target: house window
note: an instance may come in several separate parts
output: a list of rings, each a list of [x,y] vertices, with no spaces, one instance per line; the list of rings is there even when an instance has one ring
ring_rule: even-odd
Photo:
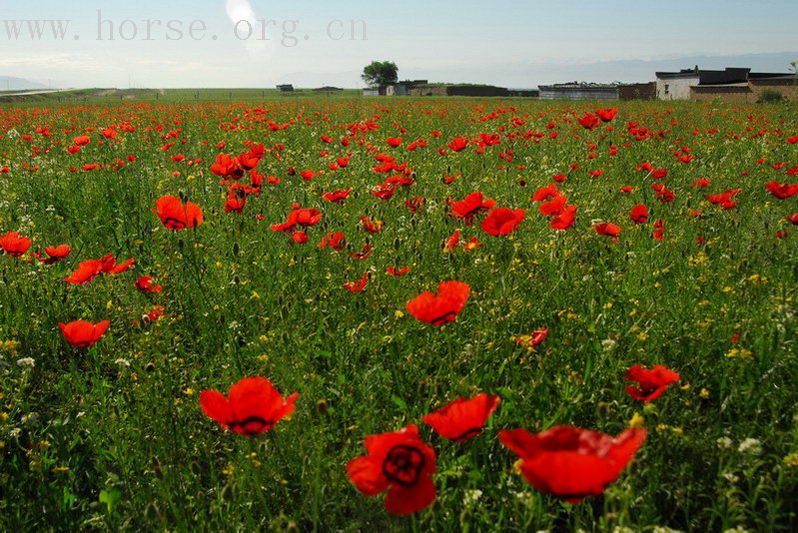
[[[664,86],[664,90],[665,94],[669,94],[669,84],[665,84]]]

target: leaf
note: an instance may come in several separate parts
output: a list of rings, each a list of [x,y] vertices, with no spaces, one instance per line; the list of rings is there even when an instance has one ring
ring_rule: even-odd
[[[102,490],[99,495],[99,503],[105,503],[107,507],[109,513],[113,513],[113,509],[116,504],[121,498],[122,494],[120,489],[115,487],[108,490]]]
[[[405,401],[401,398],[395,395],[392,395],[391,398],[392,403],[393,403],[402,410],[407,410],[407,405]]]

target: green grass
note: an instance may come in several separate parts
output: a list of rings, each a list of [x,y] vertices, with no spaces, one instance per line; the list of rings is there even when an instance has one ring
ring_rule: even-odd
[[[798,437],[796,324],[797,240],[785,216],[798,211],[797,197],[777,201],[762,186],[768,180],[790,181],[784,170],[798,163],[798,148],[774,132],[798,135],[798,117],[793,107],[704,105],[684,103],[623,103],[613,129],[586,132],[563,118],[594,108],[590,104],[488,99],[407,99],[289,98],[257,92],[200,91],[202,103],[193,103],[191,91],[171,91],[158,101],[53,101],[3,107],[0,166],[12,166],[11,174],[0,174],[0,230],[18,230],[34,239],[33,249],[68,242],[74,251],[65,263],[47,266],[36,261],[0,256],[0,341],[5,341],[0,359],[1,522],[3,530],[378,530],[611,530],[618,526],[646,532],[657,525],[692,531],[718,531],[737,526],[757,530],[796,530]],[[391,518],[378,498],[365,498],[347,481],[345,463],[362,453],[364,436],[401,428],[456,397],[483,391],[499,395],[503,401],[482,436],[459,446],[420,429],[438,453],[438,499],[431,508],[410,518]],[[604,494],[575,507],[538,492],[511,470],[515,457],[497,442],[499,429],[521,427],[539,431],[556,424],[571,424],[617,434],[639,412],[651,433],[635,461]],[[223,431],[200,411],[197,397],[204,388],[225,391],[242,376],[267,376],[282,393],[300,392],[296,413],[267,434],[251,440]],[[258,169],[284,181],[249,199],[243,215],[224,214],[225,191],[208,169],[222,140],[233,155],[245,151],[245,140],[286,145],[280,162],[269,152]],[[479,190],[502,206],[527,208],[527,218],[513,236],[498,239],[448,218],[445,201]],[[406,301],[448,279],[468,282],[474,293],[455,323],[439,328],[421,324],[403,312]],[[665,364],[680,373],[683,381],[646,408],[625,394],[625,369],[634,364]],[[557,173],[570,173],[560,188],[579,209],[576,226],[565,232],[552,231],[529,197]],[[206,222],[195,231],[169,233],[150,210],[158,196],[183,193],[203,208]],[[374,174],[369,142],[413,168],[418,183],[386,202],[367,193],[387,176]],[[138,259],[135,271],[76,287],[62,281],[78,262],[107,254]],[[292,202],[324,210],[324,220],[303,247],[268,227],[285,219]],[[111,328],[97,345],[83,353],[68,347],[58,329],[58,322],[111,319]],[[91,145],[73,157],[64,150],[87,126],[99,129],[126,121],[137,128],[100,147],[96,131]],[[479,155],[471,149],[441,158],[436,151],[458,135],[475,136],[500,132],[502,143]],[[354,251],[370,240],[375,252],[363,262],[314,246],[326,231],[343,230]],[[658,203],[638,165],[645,160],[671,171],[663,182],[677,194],[673,203]],[[664,242],[651,239],[651,224],[634,226],[627,213],[638,202],[666,221]],[[341,139],[343,126],[373,119],[380,129],[356,137],[348,148],[320,142],[322,133]],[[325,170],[332,157],[352,153],[350,167],[304,182],[287,168]],[[473,252],[442,253],[441,244],[456,229],[485,243]],[[704,200],[705,195],[741,186],[738,208],[726,212]],[[535,353],[518,346],[513,338],[546,325],[551,334]],[[618,245],[594,233],[592,224],[607,219],[624,227]],[[386,146],[401,126],[406,144],[423,136],[430,146],[413,152]],[[134,290],[134,279],[152,274],[165,292],[149,298]],[[69,171],[86,163],[110,164],[130,155],[138,159],[119,170]],[[326,203],[320,193],[352,185],[355,191],[343,206]],[[363,213],[386,222],[382,233],[369,237],[358,226]],[[363,294],[351,294],[341,287],[369,270],[375,274]],[[652,139],[637,142],[625,131],[629,121],[656,132]],[[550,121],[556,121],[559,138],[527,139],[523,131],[545,132]],[[146,326],[140,318],[158,303],[169,316]],[[424,195],[427,209],[411,216],[403,200]],[[692,148],[697,160],[683,165],[672,154],[684,145]],[[413,266],[407,278],[385,276],[388,265]],[[174,149],[163,152],[161,136],[179,129]],[[175,153],[205,160],[195,167],[171,161]],[[760,454],[738,450],[749,437],[760,441]],[[284,131],[269,131],[267,121],[296,123]],[[692,188],[699,176],[713,180],[707,191]],[[587,141],[598,143],[596,159],[588,159]],[[637,187],[629,197],[617,193],[622,184]],[[449,186],[440,179],[456,172],[462,176]],[[16,363],[28,356],[36,362],[32,370]],[[33,134],[36,127],[49,127],[52,137]],[[270,110],[263,116],[247,112],[255,106]],[[497,155],[514,149],[512,164]],[[604,169],[605,174],[593,179],[586,170]],[[496,119],[479,119],[500,108]],[[701,208],[701,220],[687,214]]]

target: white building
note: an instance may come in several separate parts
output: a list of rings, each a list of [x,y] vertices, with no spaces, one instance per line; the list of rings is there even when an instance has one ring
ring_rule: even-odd
[[[405,84],[395,84],[393,85],[388,85],[386,88],[386,96],[408,96],[408,86]]]
[[[656,84],[657,100],[691,100],[691,88],[701,85],[717,85],[747,82],[750,69],[746,68],[727,68],[723,70],[702,70],[697,66],[692,69],[685,69],[678,72],[656,72],[657,79]]]

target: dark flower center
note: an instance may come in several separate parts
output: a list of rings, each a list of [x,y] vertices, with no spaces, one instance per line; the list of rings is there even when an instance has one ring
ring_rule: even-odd
[[[451,439],[456,442],[463,442],[473,437],[480,435],[482,432],[482,427],[476,427],[466,430],[462,434]]]
[[[252,416],[240,421],[232,421],[229,425],[230,429],[235,430],[235,428],[240,428],[243,433],[248,436],[253,436],[262,433],[271,429],[275,422],[270,421],[258,416]]]
[[[448,323],[453,321],[456,317],[458,313],[450,311],[439,317],[434,318],[431,322],[432,325],[437,326],[441,326]]]
[[[177,230],[183,229],[186,227],[186,223],[182,220],[178,219],[174,217],[166,217],[163,222],[165,227],[168,229]]]
[[[397,445],[389,451],[383,464],[383,473],[388,480],[403,486],[412,486],[417,482],[425,464],[426,460],[424,454],[418,449],[414,447],[406,445]]]

